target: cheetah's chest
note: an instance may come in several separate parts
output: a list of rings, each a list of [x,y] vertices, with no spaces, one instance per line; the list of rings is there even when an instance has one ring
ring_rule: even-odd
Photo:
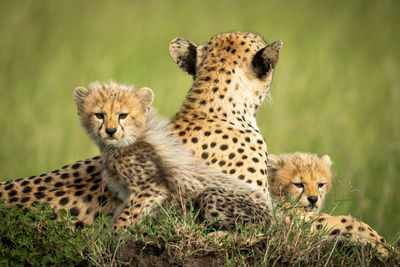
[[[125,199],[131,194],[136,194],[155,187],[163,187],[163,183],[161,167],[162,165],[154,150],[149,147],[141,145],[141,146],[136,145],[131,147],[123,149],[118,149],[104,154],[102,176],[105,180],[108,189],[121,199]]]

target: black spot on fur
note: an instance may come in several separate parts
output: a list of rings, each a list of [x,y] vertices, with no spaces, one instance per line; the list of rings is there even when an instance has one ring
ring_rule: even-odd
[[[23,197],[21,200],[22,203],[25,203],[29,201],[30,199],[30,197]]]
[[[100,187],[98,186],[100,185],[97,184],[93,185],[91,188],[90,186],[90,191],[95,191]]]
[[[29,186],[27,186],[21,191],[24,193],[30,193],[32,190],[33,189]]]
[[[78,178],[74,180],[74,184],[75,182],[76,184],[81,182],[84,180],[82,178]]]
[[[247,169],[250,173],[255,173],[256,171],[254,168],[250,167]]]
[[[201,156],[203,159],[207,159],[208,158],[208,154],[209,153],[205,152],[201,154]]]
[[[8,185],[3,189],[8,190],[9,190],[13,188],[14,186],[14,184],[10,184]]]
[[[75,192],[74,195],[76,196],[80,196],[85,192],[83,190],[79,190]]]
[[[12,203],[18,202],[19,199],[15,197],[11,198],[10,197],[9,202]]]
[[[79,214],[79,209],[75,207],[74,207],[70,209],[70,214],[73,216],[78,216]]]
[[[91,165],[89,166],[88,166],[86,170],[88,172],[86,173],[91,173],[95,170],[95,166]]]
[[[42,192],[35,192],[34,195],[37,199],[40,199],[45,197],[45,194]]]
[[[58,191],[55,193],[55,197],[56,195],[57,197],[65,195],[65,191]]]
[[[80,163],[76,163],[72,165],[72,169],[77,169],[82,165]]]
[[[15,190],[13,190],[8,193],[9,197],[13,197],[13,196],[17,195],[17,191]]]
[[[332,235],[336,235],[340,233],[340,230],[338,229],[333,230],[330,234]]]
[[[62,175],[61,173],[61,178],[64,179],[68,178],[69,176],[69,174],[67,173],[63,173]]]
[[[65,205],[69,202],[69,198],[67,197],[63,197],[65,198],[60,199],[59,204],[64,206]]]

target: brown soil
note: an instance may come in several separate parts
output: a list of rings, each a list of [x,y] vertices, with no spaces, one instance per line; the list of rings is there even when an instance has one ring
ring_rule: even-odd
[[[199,256],[193,255],[189,258],[183,259],[185,258],[178,259],[173,256],[165,246],[164,244],[160,244],[148,243],[138,240],[130,240],[120,249],[118,259],[123,264],[128,264],[128,266],[152,266],[156,267],[173,266],[182,266],[199,267],[203,266],[212,267],[223,266],[222,260],[214,255],[209,255]]]

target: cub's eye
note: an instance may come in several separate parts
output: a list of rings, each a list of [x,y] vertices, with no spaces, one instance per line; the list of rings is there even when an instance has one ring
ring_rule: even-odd
[[[302,183],[294,183],[294,185],[298,188],[304,188],[304,184]]]
[[[326,184],[322,183],[319,183],[318,186],[320,188],[321,188]]]
[[[100,119],[104,119],[104,114],[102,113],[95,113],[94,116],[95,114],[96,118]]]
[[[119,114],[119,119],[124,119],[129,115],[126,113],[123,113]]]

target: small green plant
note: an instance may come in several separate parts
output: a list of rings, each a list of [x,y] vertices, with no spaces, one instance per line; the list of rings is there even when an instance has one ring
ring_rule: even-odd
[[[120,235],[116,238],[114,238],[111,230],[104,226],[108,219],[100,215],[95,224],[92,226],[85,225],[83,229],[75,227],[76,218],[70,215],[65,211],[61,211],[57,217],[54,212],[48,205],[38,204],[33,208],[29,210],[24,210],[12,205],[5,205],[4,201],[0,200],[0,266],[17,265],[49,266],[56,265],[60,266],[77,265],[111,265],[111,263],[116,262],[115,253],[123,243],[125,235]]]

